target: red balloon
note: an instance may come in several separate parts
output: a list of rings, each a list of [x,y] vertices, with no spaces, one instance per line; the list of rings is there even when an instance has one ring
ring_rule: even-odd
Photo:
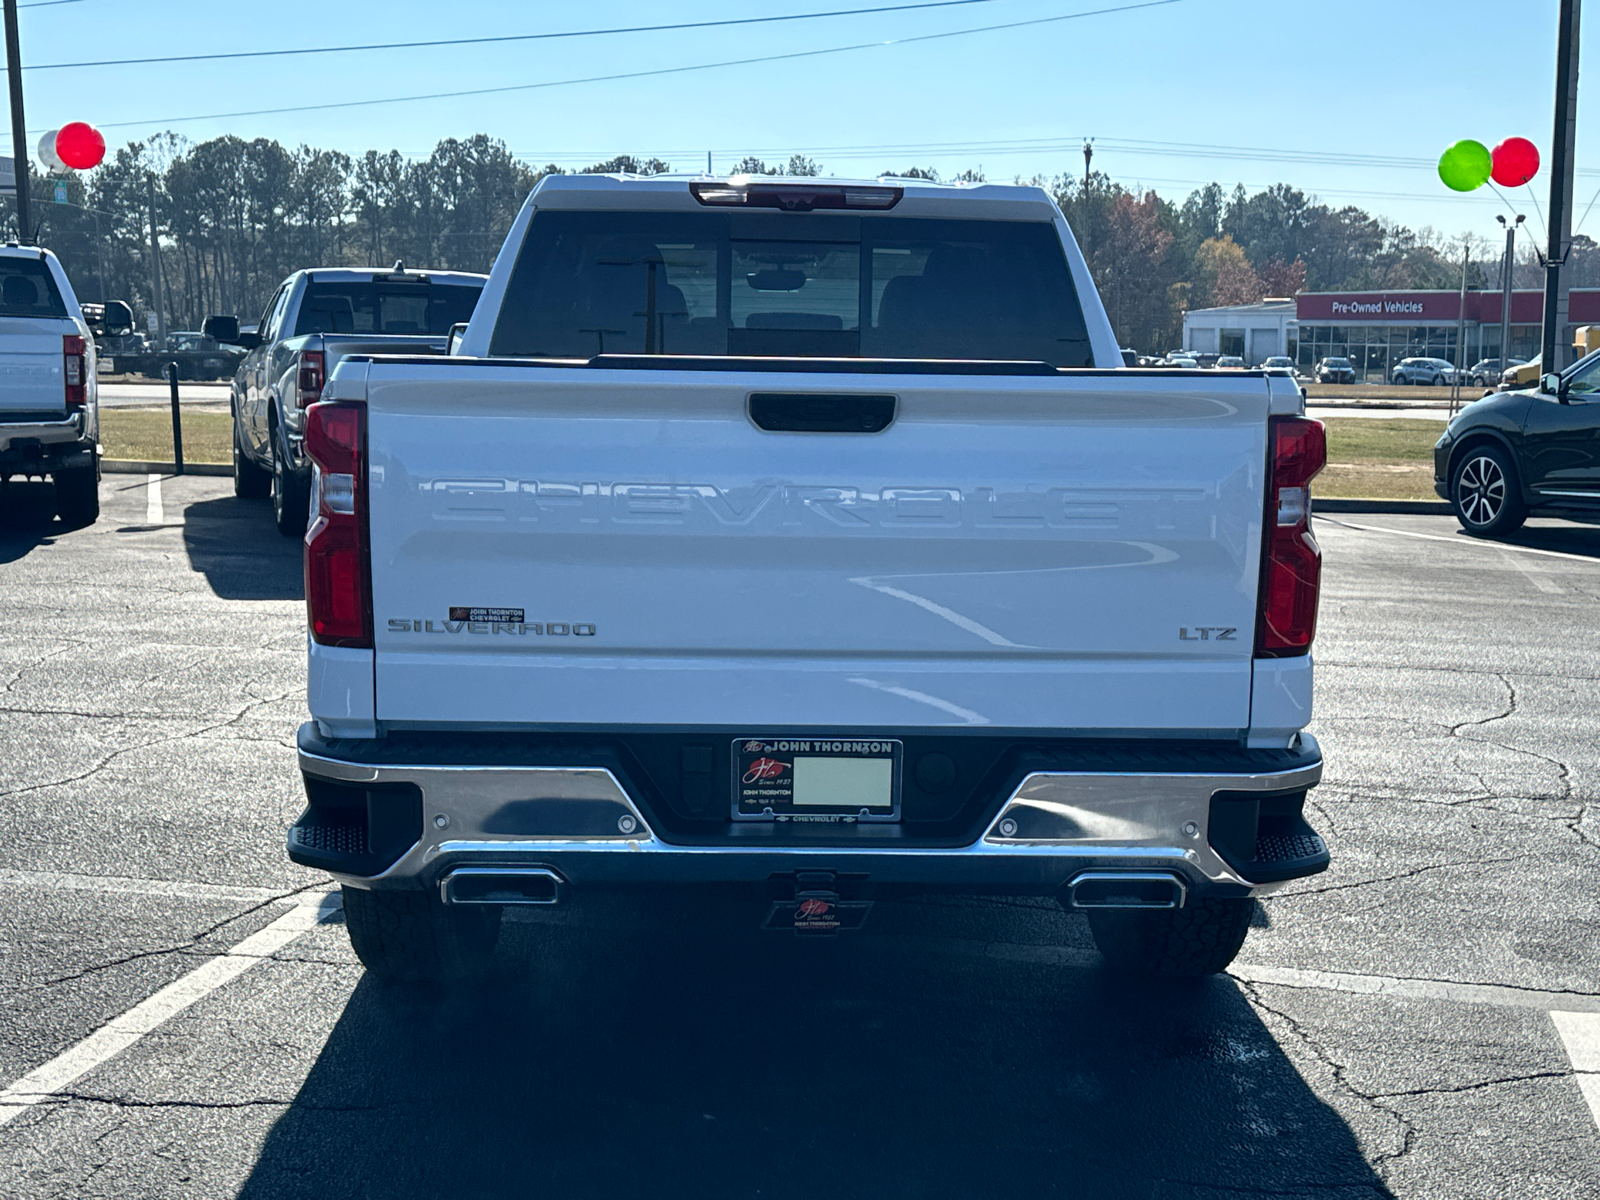
[[[1512,137],[1504,140],[1493,148],[1491,178],[1503,187],[1516,187],[1525,184],[1535,176],[1540,166],[1540,156],[1537,147],[1526,138]]]
[[[104,158],[106,147],[104,136],[85,122],[72,122],[62,127],[56,137],[56,151],[63,164],[72,169],[88,169],[99,165]]]

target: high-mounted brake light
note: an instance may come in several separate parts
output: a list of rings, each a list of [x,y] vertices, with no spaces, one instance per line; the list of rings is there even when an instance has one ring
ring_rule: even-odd
[[[748,176],[734,176],[726,183],[690,182],[690,191],[701,205],[720,206],[763,207],[798,212],[807,212],[817,209],[869,209],[886,210],[894,207],[903,197],[903,188],[884,186],[854,186],[751,182]]]
[[[86,402],[86,380],[87,374],[86,341],[81,335],[63,335],[63,370],[65,403],[67,408],[82,408]]]
[[[365,490],[365,404],[351,402],[317,402],[307,409],[303,446],[313,463],[311,499],[312,519],[306,535],[304,566],[308,624],[313,640],[323,645],[368,648],[373,646],[371,592]]]
[[[323,351],[302,350],[299,355],[297,378],[297,404],[302,410],[319,401],[325,380],[325,360]]]
[[[1301,417],[1273,417],[1269,426],[1269,477],[1268,482],[1256,647],[1257,656],[1278,657],[1307,654],[1314,638],[1320,586],[1321,553],[1310,529],[1310,482],[1326,463],[1326,432],[1321,422]]]

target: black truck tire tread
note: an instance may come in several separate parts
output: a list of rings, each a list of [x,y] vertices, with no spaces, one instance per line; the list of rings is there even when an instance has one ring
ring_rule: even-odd
[[[57,514],[63,523],[72,527],[84,527],[94,524],[99,517],[99,474],[97,465],[67,469],[54,474]]]
[[[367,970],[379,979],[407,983],[441,983],[479,978],[489,971],[500,925],[499,907],[449,908],[426,891],[372,891],[344,886],[342,892],[345,921],[353,949]]]
[[[244,499],[264,499],[269,496],[271,487],[271,475],[247,456],[239,444],[237,426],[235,426],[233,451],[234,485],[235,496]]]
[[[1197,977],[1219,973],[1229,966],[1244,943],[1256,905],[1251,898],[1198,898],[1177,909],[1153,910],[1089,909],[1089,924],[1097,947],[1112,969],[1121,973],[1168,978]]]
[[[295,476],[284,461],[278,441],[278,434],[275,429],[271,434],[273,450],[273,468],[269,486],[269,494],[274,496],[274,523],[281,535],[298,537],[304,535],[308,524],[309,495],[306,490],[296,484]]]

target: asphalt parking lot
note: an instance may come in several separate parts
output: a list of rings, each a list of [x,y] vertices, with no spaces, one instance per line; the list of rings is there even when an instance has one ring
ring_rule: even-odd
[[[304,714],[299,545],[272,532],[263,504],[236,501],[225,479],[106,476],[98,525],[69,532],[53,520],[48,486],[13,483],[0,511],[0,1196],[17,1197],[671,1196],[1592,1197],[1600,1193],[1600,638],[1600,528],[1536,520],[1509,546],[1470,541],[1446,517],[1341,515],[1317,521],[1326,556],[1316,722],[1329,770],[1309,814],[1332,844],[1333,869],[1266,899],[1233,974],[1190,986],[1129,984],[1104,974],[1081,921],[1048,904],[938,898],[879,905],[859,936],[814,945],[756,931],[757,914],[736,902],[591,900],[507,927],[498,981],[478,991],[418,997],[364,980],[325,880],[284,860],[282,831],[302,807],[292,737]]]

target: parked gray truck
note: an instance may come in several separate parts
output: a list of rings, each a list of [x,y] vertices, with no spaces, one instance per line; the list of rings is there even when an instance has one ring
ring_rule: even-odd
[[[302,449],[304,409],[319,399],[323,384],[341,359],[354,354],[445,354],[451,327],[469,321],[487,277],[469,273],[406,269],[399,262],[392,268],[318,268],[294,272],[279,287],[268,302],[256,333],[242,331],[236,316],[212,316],[205,321],[204,335],[247,351],[234,376],[230,398],[233,421],[232,452],[236,495],[247,498],[271,497],[276,526],[285,536],[301,536],[306,528],[311,466]]]

